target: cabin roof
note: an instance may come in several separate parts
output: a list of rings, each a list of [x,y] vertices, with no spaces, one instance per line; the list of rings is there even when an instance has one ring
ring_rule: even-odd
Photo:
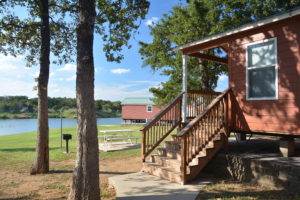
[[[257,21],[252,22],[236,27],[231,28],[221,32],[215,34],[209,35],[199,40],[198,40],[182,45],[173,48],[174,51],[181,50],[204,43],[217,39],[227,36],[228,36],[241,32],[266,25],[272,23],[286,19],[298,15],[300,15],[300,6],[295,8],[294,8],[287,11],[278,13],[274,15],[264,18],[261,19]]]
[[[122,102],[122,105],[154,105],[153,100],[152,102],[151,98],[147,97],[127,97],[129,98],[125,98]]]

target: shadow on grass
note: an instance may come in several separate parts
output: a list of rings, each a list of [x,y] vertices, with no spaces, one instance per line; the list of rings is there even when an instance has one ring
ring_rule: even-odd
[[[23,196],[25,197],[10,198],[0,198],[0,200],[27,200],[31,199],[27,196]]]
[[[0,149],[0,151],[7,152],[35,152],[36,148],[9,148],[5,149]],[[53,148],[49,148],[49,150],[56,150],[61,148],[59,147],[51,147]]]
[[[58,174],[69,173],[73,173],[73,170],[51,170],[50,169],[49,174]],[[104,171],[100,171],[99,174],[104,174],[119,175],[128,174],[128,172],[114,172]]]
[[[104,171],[100,171],[99,174],[106,174],[117,175],[121,175],[131,173],[129,172],[114,172]]]
[[[73,170],[51,170],[50,169],[49,174],[58,174],[69,173],[73,173]]]
[[[215,189],[214,190],[213,192],[200,192],[196,199],[196,200],[209,199],[256,199],[261,200],[270,199],[279,200],[283,199],[288,200],[294,200],[299,199],[299,194],[293,193],[283,190],[267,190],[261,191],[249,190],[244,192],[232,191],[226,190],[228,191]]]

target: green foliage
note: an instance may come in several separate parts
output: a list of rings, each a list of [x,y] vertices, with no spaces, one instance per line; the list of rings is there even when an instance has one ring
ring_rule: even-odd
[[[177,53],[172,51],[174,47],[203,38],[206,36],[227,30],[227,29],[236,27],[286,10],[300,6],[300,0],[291,0],[287,1],[277,0],[269,0],[265,1],[257,0],[230,0],[226,1],[218,0],[188,0],[186,6],[179,5],[174,7],[169,14],[165,14],[161,20],[153,26],[149,27],[153,40],[149,43],[140,42],[140,53],[144,62],[144,66],[148,66],[155,71],[161,70],[161,74],[169,77],[169,81],[162,83],[160,87],[150,89],[154,96],[154,102],[159,105],[163,105],[167,103],[177,95],[181,90],[182,67],[181,60],[181,53]],[[206,61],[199,62],[199,60],[193,58],[188,61],[188,89],[215,89],[220,74],[227,73],[227,66],[222,65]],[[226,56],[225,52],[218,48],[204,52],[213,55]]]
[[[144,19],[146,14],[147,14],[150,3],[146,0],[107,0],[105,1],[101,0],[97,0],[96,3],[97,10],[95,27],[96,33],[100,34],[104,43],[103,47],[106,57],[108,61],[114,61],[119,62],[123,59],[123,55],[120,52],[122,51],[122,47],[125,46],[129,48],[131,47],[128,43],[133,31],[137,29],[139,26],[138,20]]]
[[[39,64],[41,41],[40,29],[41,29],[39,1],[25,0],[7,1],[0,1],[0,51],[6,55],[9,54],[16,56],[17,55],[24,55],[28,66]],[[66,18],[71,16],[75,6],[73,2],[68,0],[61,0],[59,1],[49,0],[49,7],[50,31],[51,43],[50,47],[53,55],[51,58],[53,63],[61,64],[72,61],[72,57],[75,52],[75,32],[75,23],[66,21]],[[21,10],[26,14],[21,16],[16,10]]]
[[[9,96],[5,97],[0,97],[0,119],[13,118],[35,118],[37,111],[37,98],[30,99],[25,96]],[[48,97],[49,117],[52,118],[59,118],[62,111],[62,116],[66,118],[75,118],[77,114],[76,113],[76,99],[70,98],[52,98]],[[105,100],[96,100],[95,105],[96,113],[98,117],[115,117],[120,116],[121,110],[121,102],[117,101],[113,102]]]
[[[194,2],[185,7],[179,5],[174,7],[171,13],[167,14],[154,26],[149,26],[150,32],[153,37],[152,43],[146,43],[140,42],[140,53],[144,61],[143,66],[150,66],[153,71],[162,70],[161,74],[169,77],[169,81],[165,83],[161,83],[161,87],[157,88],[151,88],[150,90],[154,95],[154,102],[158,105],[164,105],[176,96],[181,91],[182,73],[182,54],[179,52],[174,52],[172,48],[195,40],[207,35],[211,28],[211,24],[206,18],[209,8],[205,5],[207,4]],[[191,57],[188,62],[188,89],[215,89],[219,75],[226,72],[226,67],[223,65],[197,59]],[[211,54],[219,54],[222,52],[219,48],[214,51],[207,52]]]

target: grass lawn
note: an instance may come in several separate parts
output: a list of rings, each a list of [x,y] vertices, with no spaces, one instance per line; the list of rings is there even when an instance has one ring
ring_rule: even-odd
[[[66,199],[68,195],[72,178],[72,173],[75,164],[76,148],[76,127],[63,128],[63,133],[67,133],[72,134],[73,139],[69,143],[69,154],[65,154],[65,141],[63,141],[63,149],[60,149],[60,129],[54,129],[50,130],[49,142],[50,152],[50,173],[45,175],[29,175],[29,170],[34,158],[35,152],[35,148],[36,132],[25,133],[12,135],[0,136],[0,199],[53,199],[57,200],[62,199]],[[296,199],[300,200],[298,197],[292,196],[283,190],[279,188],[262,187],[253,185],[227,181],[222,181],[215,184],[210,185],[204,188],[198,196],[198,200],[207,199],[242,200],[289,199]],[[105,200],[114,199],[115,195],[114,190],[109,188],[107,180],[109,176],[124,174],[138,171],[141,167],[140,149],[125,150],[112,152],[100,152],[100,169],[101,191],[101,198]],[[141,138],[140,127],[136,126],[130,126],[122,127],[115,124],[110,126],[99,126],[98,130],[131,129],[136,130],[130,136],[137,136]]]
[[[0,199],[4,196],[7,199],[66,199],[69,191],[73,169],[74,169],[76,153],[76,127],[72,127],[68,128],[64,128],[62,132],[72,134],[72,140],[69,141],[69,154],[62,153],[65,151],[65,141],[63,141],[63,149],[60,148],[60,129],[51,129],[49,135],[50,161],[50,168],[51,174],[45,175],[30,176],[29,171],[34,159],[35,153],[36,132],[32,132],[19,134],[0,136]],[[112,152],[100,152],[100,170],[106,172],[100,175],[101,183],[101,193],[102,199],[114,199],[114,191],[108,188],[107,178],[112,175],[134,172],[140,170],[140,149],[131,149],[127,150]],[[98,127],[98,131],[103,130],[108,130],[131,129],[136,130],[130,135],[140,137],[140,126],[130,126],[122,127],[118,125],[103,125]],[[120,169],[118,161],[122,160],[129,165],[126,170]],[[49,196],[43,196],[46,192]],[[7,191],[3,195],[2,191]],[[10,192],[10,196],[6,195]],[[35,183],[40,181],[40,184]]]
[[[35,150],[36,132],[30,132],[28,133],[0,136],[0,169],[5,168],[23,169],[25,167],[27,167],[32,164],[35,154]],[[75,158],[76,146],[76,127],[71,127],[69,128],[64,128],[62,133],[72,134],[72,140],[69,141],[69,150],[70,154],[62,154],[65,150],[65,141],[63,141],[63,150],[60,149],[60,129],[51,129],[49,135],[50,161],[61,161]],[[114,159],[118,157],[131,156],[135,156],[140,155],[140,149],[133,149],[129,150],[120,151],[112,152],[101,152],[99,156],[103,159]],[[103,125],[98,127],[98,131],[103,130],[133,129],[136,132],[131,133],[131,136],[136,136],[140,137],[141,134],[139,130],[141,128],[138,126],[130,126],[122,127],[118,125]],[[137,141],[140,142],[140,139]]]

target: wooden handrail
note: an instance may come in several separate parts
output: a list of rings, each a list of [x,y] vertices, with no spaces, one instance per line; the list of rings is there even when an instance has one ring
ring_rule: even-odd
[[[184,92],[181,93],[172,101],[155,115],[154,115],[153,119],[147,122],[140,130],[141,131],[146,131],[148,129],[162,117],[175,103],[181,99],[182,99],[182,95],[183,97]]]
[[[196,94],[200,94],[215,95],[219,95],[223,92],[217,92],[209,90],[188,90],[187,94],[188,93]]]
[[[219,101],[226,95],[227,95],[230,90],[230,88],[227,89],[223,92],[216,98],[212,101],[210,105],[199,115],[195,118],[176,135],[178,137],[180,137],[187,133],[196,123],[208,113],[210,109],[214,107],[218,102]]]
[[[187,175],[187,168],[193,160],[216,136],[216,135],[221,133],[223,128],[227,133],[228,129],[228,101],[230,89],[227,89],[213,100],[205,109],[202,113],[201,113],[195,118],[176,135],[177,139],[176,140],[180,142],[181,146],[181,175],[183,183],[187,182],[186,181]]]
[[[184,92],[180,93],[175,99],[162,109],[159,113],[154,116],[152,120],[147,123],[141,128],[142,134],[142,157],[144,163],[146,158],[146,157],[166,139],[173,131],[177,127],[181,125],[182,119],[181,117],[183,96]],[[187,111],[188,117],[194,117],[198,115],[203,112],[203,111],[219,93],[211,91],[197,91],[191,90],[187,92]]]

